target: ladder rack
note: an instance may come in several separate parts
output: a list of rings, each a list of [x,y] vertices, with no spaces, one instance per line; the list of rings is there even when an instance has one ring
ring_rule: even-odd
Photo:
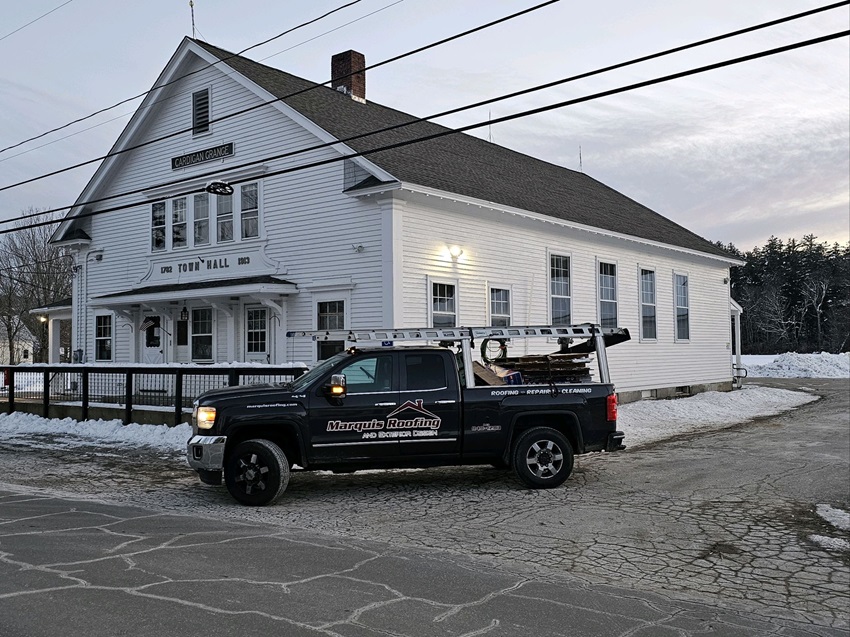
[[[564,326],[529,326],[437,328],[371,329],[295,331],[287,331],[286,337],[310,337],[315,341],[380,342],[401,341],[440,341],[451,342],[487,338],[503,339],[518,338],[536,338],[534,337],[588,339],[598,334],[615,333],[614,328],[602,328],[597,325],[587,324]]]

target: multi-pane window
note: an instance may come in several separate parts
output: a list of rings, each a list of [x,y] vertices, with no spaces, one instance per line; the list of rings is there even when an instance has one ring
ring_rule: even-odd
[[[151,223],[152,227],[151,244],[152,251],[161,251],[166,249],[166,211],[165,202],[157,202],[152,205],[152,219]]]
[[[185,197],[172,200],[171,204],[172,208],[172,248],[184,247],[188,244],[186,219],[187,221],[187,202]]]
[[[490,287],[490,325],[497,326],[503,327],[511,324],[510,290]]]
[[[192,360],[208,361],[213,359],[213,317],[211,308],[200,308],[192,310],[191,327],[191,346]]]
[[[267,310],[263,308],[250,308],[247,311],[246,323],[247,349],[248,354],[266,353],[267,349]]]
[[[598,282],[599,296],[599,307],[600,323],[602,327],[617,327],[618,320],[617,293],[616,265],[612,263],[599,262],[599,278]]]
[[[570,256],[550,255],[550,283],[551,317],[552,325],[569,325],[571,321],[571,296],[570,273]]]
[[[112,316],[108,315],[99,315],[95,317],[95,361],[112,361]]]
[[[688,276],[681,274],[674,274],[674,291],[676,307],[676,340],[689,340],[689,303]]]
[[[641,339],[653,340],[657,338],[656,313],[656,285],[655,274],[654,270],[642,269],[640,271],[641,317]]]
[[[233,195],[217,195],[216,202],[217,242],[228,242],[233,240]]]
[[[193,135],[209,132],[210,110],[210,97],[209,88],[193,93],[192,98],[192,131]]]
[[[194,233],[194,246],[206,245],[210,243],[209,220],[209,195],[206,193],[194,194],[193,203]]]
[[[456,308],[456,298],[455,285],[434,282],[432,285],[432,327],[445,328],[455,327],[457,315]]]
[[[340,330],[345,329],[345,303],[342,299],[335,301],[323,301],[317,303],[317,330]],[[319,340],[318,343],[317,356],[318,360],[324,360],[344,350],[344,341]]]
[[[241,236],[243,239],[248,238],[254,238],[259,236],[259,218],[258,187],[257,183],[243,185],[241,188]]]

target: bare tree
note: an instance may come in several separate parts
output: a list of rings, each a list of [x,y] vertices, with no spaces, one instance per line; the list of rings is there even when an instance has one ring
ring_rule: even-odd
[[[16,231],[0,237],[0,326],[8,343],[10,352],[14,352],[16,343],[26,331],[32,337],[35,344],[34,360],[43,362],[47,361],[47,329],[38,316],[31,314],[31,310],[58,302],[71,295],[71,260],[64,249],[49,244],[53,226],[28,227],[22,218],[16,225]],[[39,211],[31,207],[22,214],[28,215]]]

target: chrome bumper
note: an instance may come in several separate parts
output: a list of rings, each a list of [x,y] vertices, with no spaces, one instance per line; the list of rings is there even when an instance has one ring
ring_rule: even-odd
[[[195,435],[187,442],[187,459],[189,466],[196,470],[213,471],[219,471],[223,470],[224,453],[226,441],[226,436],[205,436]]]

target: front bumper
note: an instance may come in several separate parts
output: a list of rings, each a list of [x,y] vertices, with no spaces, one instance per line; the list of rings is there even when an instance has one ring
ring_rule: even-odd
[[[606,446],[606,451],[611,452],[616,451],[623,450],[627,447],[623,443],[625,436],[624,432],[616,431],[608,435]]]
[[[223,469],[224,453],[226,442],[226,436],[207,436],[195,435],[187,442],[187,459],[189,466],[196,470],[211,471],[220,471]]]

